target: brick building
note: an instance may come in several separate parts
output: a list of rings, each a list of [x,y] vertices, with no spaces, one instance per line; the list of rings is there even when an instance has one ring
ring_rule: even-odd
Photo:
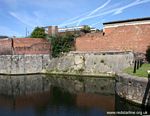
[[[87,25],[80,25],[82,26],[78,26],[68,27],[60,28],[57,26],[50,26],[42,27],[45,29],[45,33],[51,36],[52,35],[63,35],[67,33],[74,34],[81,34],[81,30],[86,26],[89,26]],[[90,27],[90,30],[93,32],[97,31],[96,30],[96,28]]]
[[[87,34],[83,36],[77,38],[76,41],[75,45],[76,47],[76,51],[129,51],[140,52],[145,53],[145,52],[147,48],[150,44],[150,17],[146,17],[148,18],[128,19],[130,20],[115,21],[111,22],[103,23],[104,27],[102,32],[94,33]]]

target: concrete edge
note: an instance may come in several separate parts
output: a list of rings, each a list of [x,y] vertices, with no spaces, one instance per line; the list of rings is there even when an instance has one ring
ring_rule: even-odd
[[[33,75],[37,74],[50,75],[56,75],[69,76],[79,76],[80,77],[84,76],[89,77],[93,77],[106,78],[114,78],[115,80],[115,75],[113,74],[106,74],[108,73],[104,74],[80,74],[72,73],[68,73],[54,72],[49,72],[51,73],[45,72],[37,72],[39,73],[34,73],[20,74],[12,74],[0,73],[0,75],[6,75],[13,76],[26,75]]]
[[[58,72],[60,73],[56,72],[52,72],[50,73],[46,73],[44,74],[51,75],[58,75],[71,76],[78,76],[83,77],[81,76],[92,77],[97,77],[104,78],[102,77],[106,78],[104,77],[109,78],[115,78],[115,75],[105,74],[83,74],[69,73],[62,73]]]

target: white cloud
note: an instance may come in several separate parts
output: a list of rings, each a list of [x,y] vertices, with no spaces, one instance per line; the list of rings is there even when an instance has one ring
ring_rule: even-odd
[[[11,16],[15,18],[22,23],[28,26],[33,27],[37,26],[41,26],[45,25],[50,22],[52,17],[53,17],[54,13],[58,13],[57,14],[58,17],[55,17],[55,19],[63,19],[64,18],[60,18],[58,14],[61,14],[61,12],[73,12],[68,8],[74,7],[73,1],[71,0],[61,0],[63,1],[57,0],[31,0],[27,2],[27,0],[6,0],[4,1],[8,8],[9,8],[8,12]],[[59,20],[55,21],[57,22]],[[14,6],[16,7],[11,7]]]
[[[59,25],[61,27],[74,24],[79,25],[80,25],[81,22],[89,18],[87,17],[91,17],[88,15],[95,10],[94,8],[94,10],[86,12],[82,14],[72,18]],[[99,14],[107,11],[115,8],[119,6],[120,4],[121,3],[118,3],[114,4],[108,7],[101,9],[100,8],[97,14]],[[93,16],[92,14],[91,16]]]
[[[28,14],[25,12],[9,12],[9,14],[24,24],[28,26],[33,27],[38,26],[39,22],[38,24],[38,17],[37,17],[34,15],[32,15],[32,16]]]
[[[124,6],[117,9],[116,10],[114,13],[114,15],[116,15],[122,13],[123,11],[124,10],[128,8],[142,4],[149,2],[150,2],[150,0],[138,0],[134,1]]]
[[[105,3],[94,10],[90,12],[92,13],[88,14],[88,16],[92,15],[99,11],[101,9],[108,5],[111,1],[112,0],[109,0],[106,2]]]
[[[61,24],[65,24],[67,22],[73,21],[81,18],[88,15],[90,12],[90,11],[87,12],[82,14],[72,18],[66,21],[64,21],[66,22]]]
[[[116,3],[116,7],[115,7],[111,9],[109,8],[112,7],[108,4],[112,1],[108,0],[108,1],[99,7],[93,10],[88,14],[78,18],[74,20],[70,20],[72,21],[59,25],[62,26],[68,26],[66,25],[76,24],[77,26],[81,24],[81,22],[85,21],[86,20],[94,18],[103,17],[106,15],[113,14],[113,15],[117,15],[123,13],[123,11],[131,7],[146,3],[150,2],[150,0],[134,0],[131,2],[125,5],[121,6],[118,7]],[[106,7],[107,6],[109,7]]]
[[[58,11],[59,8],[60,12],[64,13],[64,11],[73,12],[74,9],[69,10],[71,9],[70,8],[74,7],[79,0],[76,0],[76,2],[73,0],[61,0],[63,1],[57,0],[31,0],[27,2],[26,0],[4,0],[3,2],[7,3],[8,6],[10,6],[9,13],[11,16],[27,26],[31,27],[47,25],[47,23],[52,22],[50,18],[53,18],[53,16],[50,15],[55,13]],[[90,11],[88,11],[75,17],[71,18],[68,20],[59,25],[61,27],[71,25],[79,25],[83,22],[87,20],[90,20],[98,18],[104,19],[106,16],[111,15],[118,15],[122,13],[127,9],[138,5],[150,2],[150,0],[129,0],[132,2],[127,1],[124,5],[122,1],[112,4],[110,3],[113,3],[112,0],[107,0],[106,2],[102,4],[98,7]],[[99,21],[92,24],[91,25],[93,26],[98,24],[102,22],[100,22]],[[57,18],[58,17],[54,17],[56,20]],[[28,6],[26,9],[25,6]],[[81,0],[82,2],[84,1],[82,0]],[[57,16],[59,16],[58,13]],[[30,9],[27,8],[29,7]],[[33,10],[32,8],[33,6]],[[55,11],[56,8],[56,12]]]
[[[115,11],[113,14],[113,15],[117,15],[123,13],[123,11],[121,10],[117,10],[119,11]]]
[[[59,25],[59,26],[63,26],[72,24],[82,22],[82,20],[85,20],[82,18],[92,15],[101,10],[106,10],[104,9],[103,8],[108,5],[111,1],[112,0],[108,0],[103,4],[101,5],[97,8],[91,11],[88,11],[79,15],[69,19],[69,20],[66,21]],[[118,3],[114,5],[112,5],[111,4],[110,9],[111,7],[112,6],[118,5]],[[82,1],[83,3],[83,0]],[[85,1],[86,3],[86,0]],[[106,7],[106,9],[107,9],[107,8]],[[80,20],[81,20],[81,21],[80,22]]]

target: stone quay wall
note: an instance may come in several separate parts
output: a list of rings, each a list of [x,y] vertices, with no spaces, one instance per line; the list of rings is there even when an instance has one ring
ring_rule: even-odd
[[[26,74],[35,73],[39,73],[44,69],[47,67],[49,60],[50,60],[49,55],[45,54],[39,54],[37,55],[0,55],[0,73],[3,74]]]
[[[50,58],[50,55],[46,54],[27,55],[0,55],[0,73],[3,74],[23,74],[38,73],[42,73],[40,72],[46,73],[46,71],[49,73],[53,73],[74,74],[90,74],[94,75],[106,73],[110,73],[115,74],[113,73],[119,72],[125,68],[126,68],[133,65],[134,58],[134,54],[131,52],[116,52],[118,53],[110,52],[106,53],[101,52],[97,53],[71,52],[69,53],[64,55],[64,56],[56,58]]]
[[[71,52],[61,57],[52,59],[51,60],[49,63],[48,68],[47,67],[48,72],[53,72],[58,73],[56,72],[67,73],[76,73],[83,74],[81,73],[90,74],[97,74],[113,72],[117,72],[122,70],[123,69],[133,65],[134,58],[134,54],[131,52],[115,52],[117,53],[111,52],[94,52],[96,53],[92,52]]]
[[[138,104],[148,105],[150,101],[149,102],[150,96],[150,90],[149,86],[150,80],[148,78],[144,78],[133,76],[126,74],[118,74],[118,76],[116,78],[116,89],[115,89],[117,94],[121,97],[133,102],[137,103]]]

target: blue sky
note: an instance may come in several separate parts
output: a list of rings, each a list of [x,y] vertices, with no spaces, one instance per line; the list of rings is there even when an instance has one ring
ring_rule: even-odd
[[[0,0],[0,35],[16,36],[20,37],[21,36],[25,36],[26,34],[26,27],[30,34],[36,26],[42,27],[41,26],[57,25],[60,27],[71,26],[75,26],[87,24],[94,27],[101,29],[102,27],[102,23],[104,22],[134,18],[149,17],[150,15],[150,0]]]

